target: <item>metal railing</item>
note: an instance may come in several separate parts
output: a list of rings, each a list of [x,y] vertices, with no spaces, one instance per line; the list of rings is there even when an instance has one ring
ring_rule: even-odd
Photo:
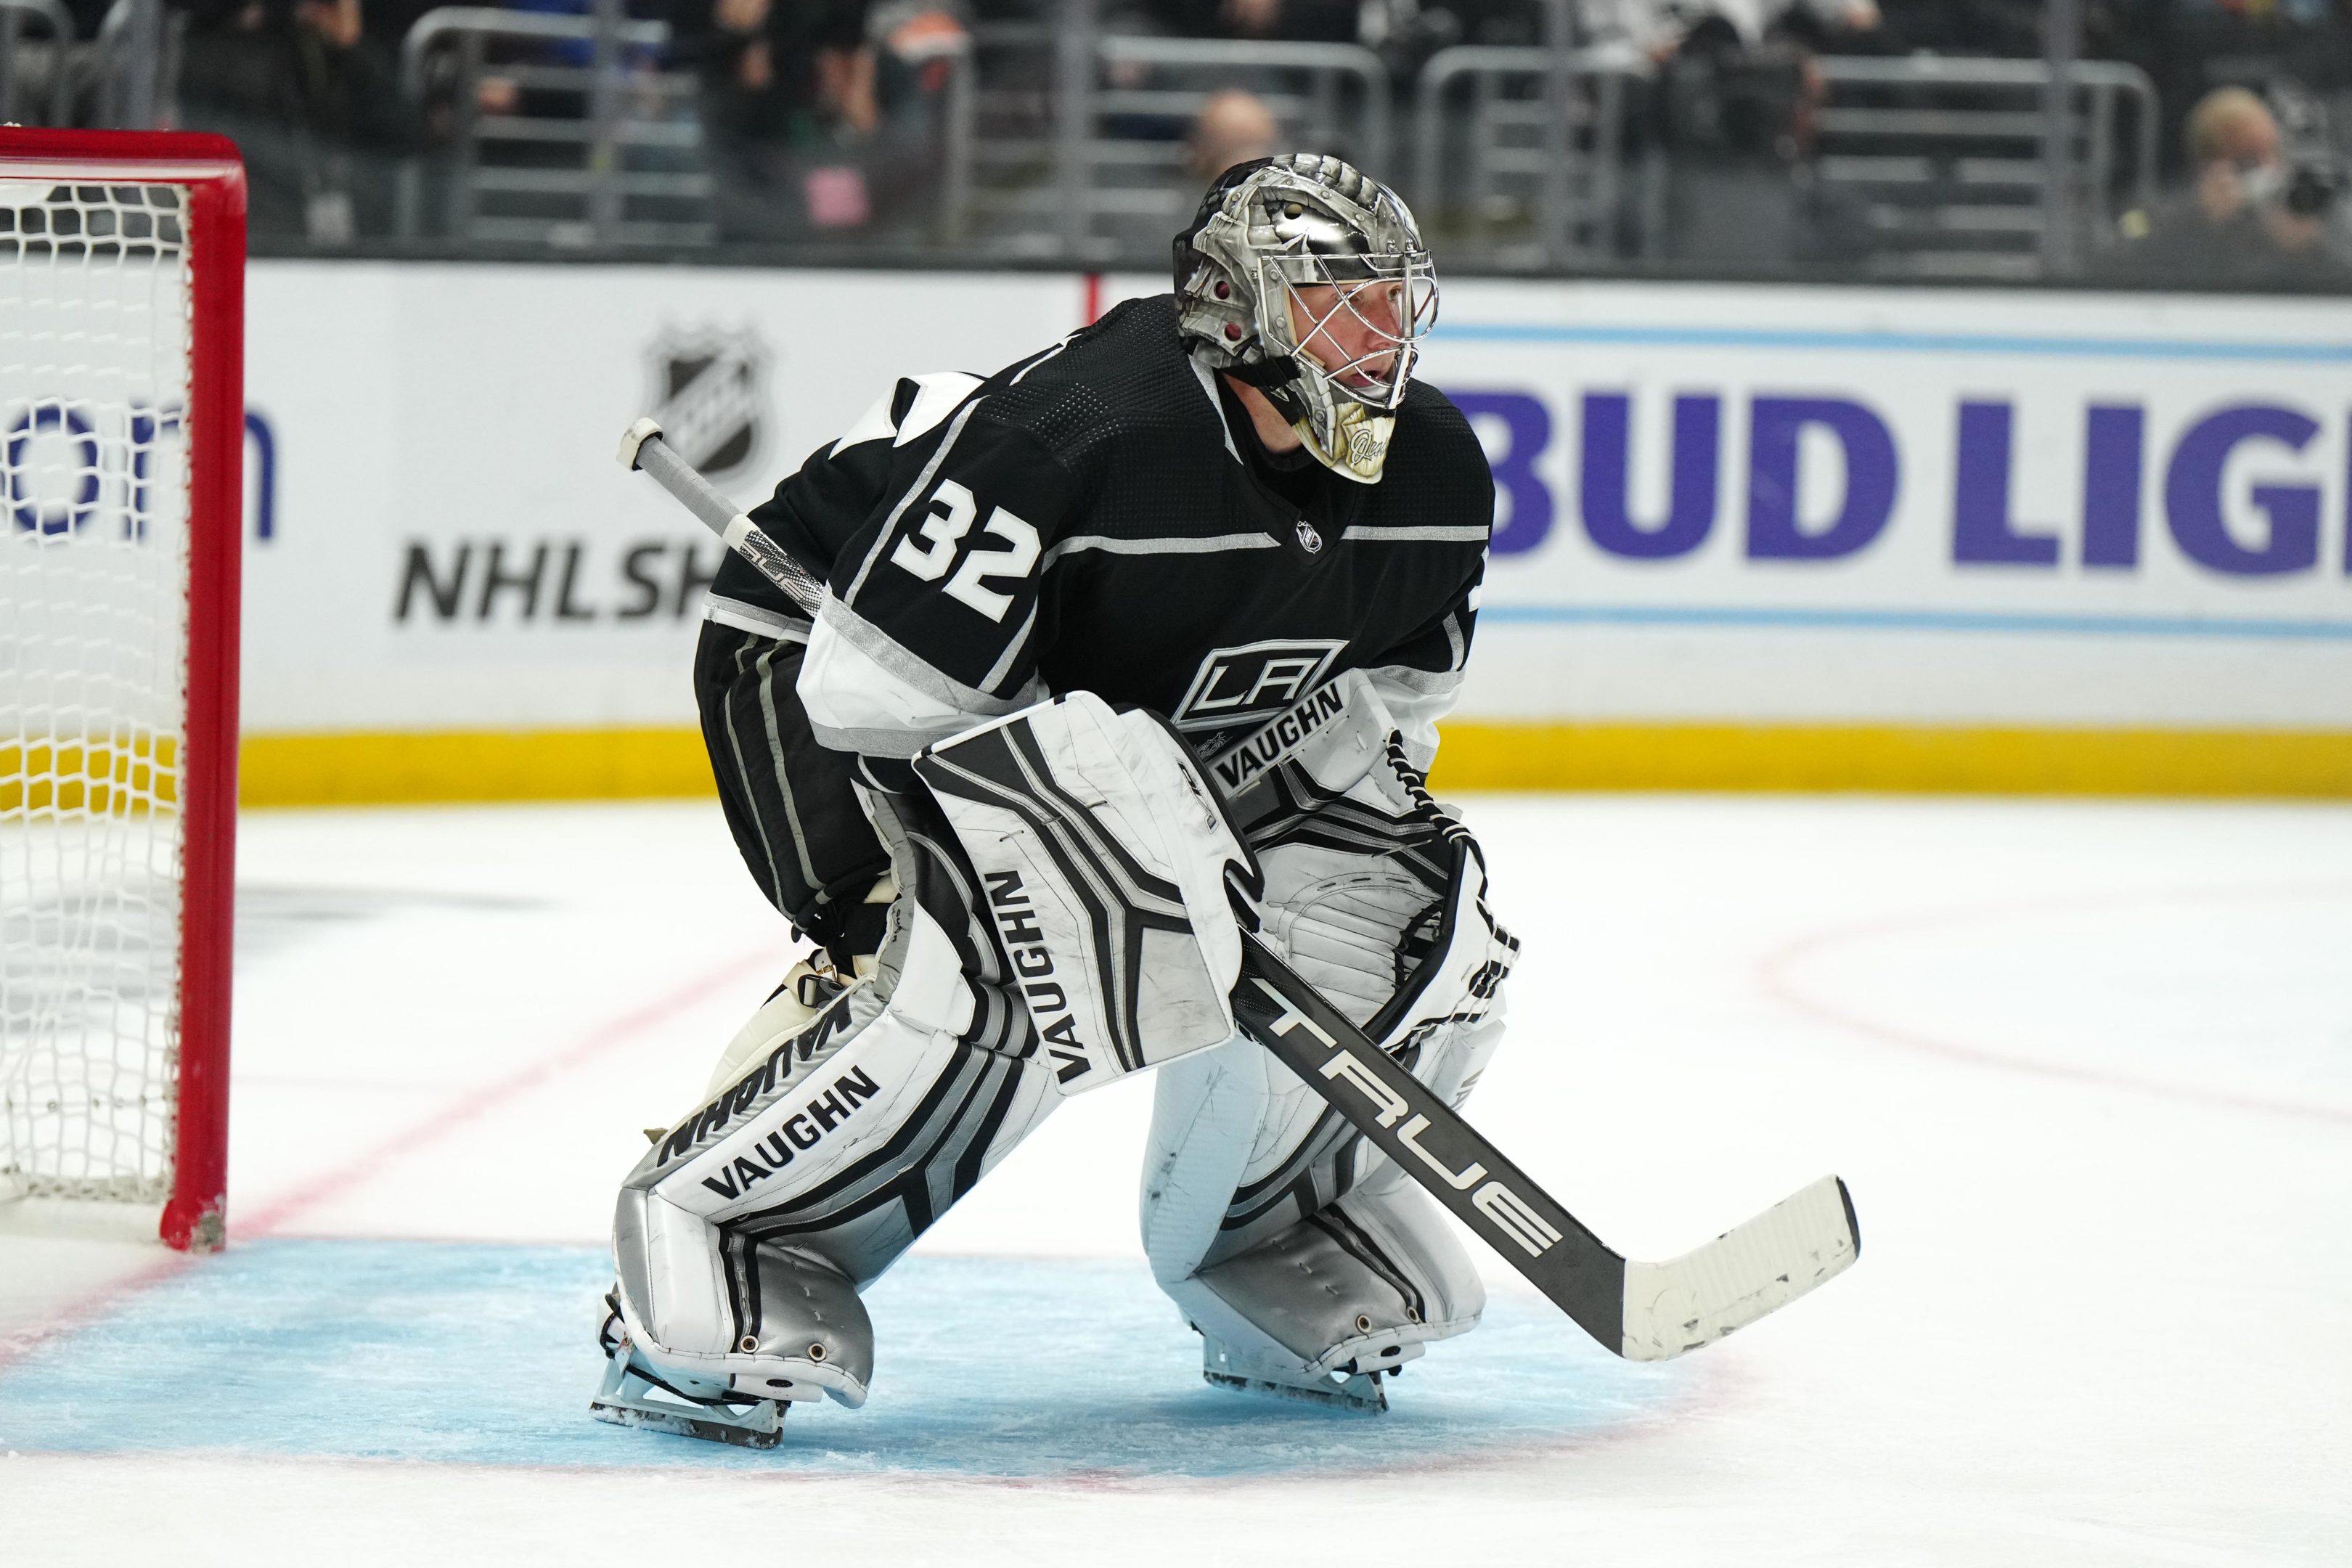
[[[419,18],[402,43],[403,89],[422,115],[440,87],[447,87],[447,142],[442,174],[440,229],[452,238],[572,246],[709,245],[719,234],[711,212],[715,184],[702,160],[703,133],[692,99],[698,84],[691,73],[661,69],[657,63],[671,37],[667,23],[626,19],[614,0],[599,0],[593,14],[574,16],[466,6],[439,7]],[[414,160],[403,168],[396,221],[404,238],[425,232],[425,170]],[[483,83],[492,78],[510,85],[516,108],[495,112],[483,107]],[[433,77],[435,57],[454,55],[455,73],[443,84]],[[587,64],[566,62],[585,45]]]
[[[58,0],[0,0],[0,121],[59,125],[71,124],[76,84],[72,58],[75,33],[72,16]],[[27,24],[37,22],[45,36],[36,46],[25,37]],[[28,112],[28,102],[38,102],[38,109]]]
[[[60,0],[0,0],[0,121],[64,127],[76,125],[138,129],[167,122],[177,73],[177,38],[184,17],[166,18],[162,0],[113,0],[93,40],[77,40],[73,17]]]
[[[171,122],[179,66],[179,40],[186,21],[184,13],[166,19],[163,0],[114,0],[100,25],[91,64],[96,123],[108,127],[145,128]]]
[[[940,244],[957,244],[964,237],[964,226],[971,205],[974,163],[973,153],[979,86],[973,39],[969,34],[940,37],[913,49],[898,49],[899,60],[918,69],[936,63],[945,73],[936,100],[939,169],[933,222],[934,237]]]
[[[1426,231],[1457,262],[1517,270],[1573,269],[1658,254],[1673,235],[1666,197],[1705,199],[1704,170],[1676,174],[1648,124],[1654,67],[1629,48],[1570,48],[1565,0],[1546,0],[1549,45],[1445,48],[1422,67],[1402,126],[1382,58],[1359,46],[1175,38],[1105,32],[1096,0],[1061,0],[1048,20],[986,23],[921,47],[927,104],[932,238],[971,253],[1052,258],[1086,265],[1158,262],[1201,189],[1188,139],[1202,109],[1218,91],[1248,90],[1273,113],[1283,146],[1330,151],[1406,181]],[[2056,93],[2041,60],[1824,58],[1798,226],[1834,226],[1840,261],[1876,276],[2003,279],[2056,276],[2112,240],[2116,213],[2153,196],[2158,120],[2153,85],[2129,66],[2077,61]],[[396,222],[403,236],[575,246],[707,245],[719,239],[723,162],[706,142],[696,76],[664,65],[669,27],[623,16],[618,0],[597,0],[590,16],[445,6],[419,19],[402,48],[404,91],[435,126],[443,152],[404,169]],[[0,8],[47,16],[60,0],[0,0]],[[493,77],[510,84],[504,101],[481,90]]]
[[[1586,262],[1615,254],[1629,184],[1624,132],[1628,94],[1648,73],[1647,62],[1623,49],[1464,46],[1441,50],[1423,65],[1415,89],[1413,197],[1424,230],[1444,235],[1455,255],[1474,254],[1493,265],[1539,268]]]
[[[1286,145],[1317,148],[1378,165],[1392,142],[1392,109],[1387,71],[1376,53],[1355,45],[1188,39],[1103,33],[1093,0],[1066,0],[1056,22],[982,25],[974,35],[977,70],[965,216],[958,226],[991,250],[1098,261],[1146,256],[1155,262],[1199,196],[1200,181],[1186,171],[1192,122],[1216,92],[1241,88],[1262,100],[1281,127]]]
[[[2119,212],[2152,200],[2156,183],[2158,114],[2154,84],[2135,67],[2105,62],[2074,62],[2066,74],[2067,120],[2053,149],[2042,97],[2053,78],[2044,61],[1919,57],[1897,59],[1826,58],[1820,62],[1830,89],[1818,116],[1817,174],[1824,188],[1860,205],[1871,240],[1864,268],[1878,276],[2021,279],[2048,275],[2050,256],[2079,258],[2113,244]],[[2067,232],[2051,237],[2053,217]]]

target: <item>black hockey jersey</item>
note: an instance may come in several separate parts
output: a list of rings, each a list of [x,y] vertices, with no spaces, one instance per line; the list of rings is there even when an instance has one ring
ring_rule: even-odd
[[[855,427],[811,458],[751,518],[831,587],[797,684],[818,739],[840,750],[898,758],[985,719],[1072,689],[1156,710],[1203,744],[1274,714],[1328,676],[1356,667],[1371,672],[1420,752],[1433,745],[1433,719],[1450,704],[1468,651],[1492,517],[1494,487],[1481,447],[1464,416],[1435,388],[1414,383],[1401,406],[1382,480],[1368,487],[1316,469],[1310,483],[1267,474],[1246,420],[1184,351],[1171,295],[1125,302],[1092,327],[985,380],[954,374],[906,379]],[[713,616],[781,625],[800,617],[748,564],[730,559],[713,587]]]

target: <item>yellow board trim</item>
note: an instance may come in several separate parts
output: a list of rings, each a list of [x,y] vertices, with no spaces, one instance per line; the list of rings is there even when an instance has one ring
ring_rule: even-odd
[[[1459,722],[1447,725],[1433,785],[1441,790],[1856,791],[2125,795],[2352,797],[2352,731],[2184,731],[1843,725],[1520,724]],[[687,727],[614,730],[278,734],[248,735],[243,742],[241,800],[254,806],[709,796],[714,789],[699,731]]]
[[[633,729],[491,731],[358,732],[246,735],[240,750],[240,802],[249,807],[709,796],[716,792],[700,731],[688,728]]]
[[[0,816],[123,816],[177,805],[179,782],[177,737],[126,726],[107,734],[43,734],[0,740]]]
[[[1795,791],[2202,796],[2352,796],[2352,733],[2258,731],[2184,731],[1843,725],[1459,724],[1445,726],[1433,787],[1443,789]]]

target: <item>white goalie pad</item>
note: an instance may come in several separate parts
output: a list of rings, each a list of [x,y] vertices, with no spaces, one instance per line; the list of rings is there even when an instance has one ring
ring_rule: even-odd
[[[1150,713],[1116,711],[1092,693],[1071,692],[929,748],[914,763],[967,854],[1062,1094],[1070,1095],[1230,1038],[1234,1029],[1228,997],[1241,964],[1240,937],[1226,889],[1229,870],[1255,885],[1252,858],[1181,742]]]
[[[613,1240],[620,1315],[650,1365],[698,1376],[784,1379],[857,1403],[871,1348],[849,1302],[1060,1102],[1044,1065],[972,1043],[979,992],[961,967],[956,945],[925,910],[911,905],[875,977],[835,994],[795,1033],[782,1034],[644,1153],[616,1198]],[[817,1365],[783,1352],[810,1344],[812,1298],[771,1288],[783,1274],[827,1282],[835,1300],[817,1315],[836,1337]]]
[[[1244,1359],[1276,1381],[1320,1376],[1344,1365],[1381,1370],[1382,1351],[1402,1357],[1475,1325],[1485,1298],[1477,1271],[1446,1222],[1387,1156],[1255,1040],[1179,1061],[1160,1075],[1139,1204],[1143,1243],[1158,1282],[1221,1353]],[[1265,763],[1237,806],[1259,864],[1261,934],[1296,971],[1448,1104],[1462,1105],[1502,1037],[1504,984],[1517,946],[1487,909],[1486,867],[1468,831],[1427,797],[1382,693],[1358,671],[1326,689],[1337,699],[1260,753]]]

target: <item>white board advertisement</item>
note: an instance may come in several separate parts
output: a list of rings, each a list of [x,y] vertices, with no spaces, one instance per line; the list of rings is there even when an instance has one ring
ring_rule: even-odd
[[[742,504],[754,502],[911,369],[1003,363],[1072,330],[1081,311],[1082,280],[1060,275],[961,276],[703,268],[257,262],[248,282],[248,509],[244,698],[247,732],[595,728],[694,723],[688,671],[702,596],[721,546],[649,479],[615,464],[621,432],[641,414],[659,417],[683,452]]]
[[[2352,729],[2351,304],[2330,301],[1472,280],[1451,284],[1424,372],[1472,416],[1498,475],[1498,529],[1465,713],[1499,720],[1808,721]],[[251,732],[685,726],[696,604],[719,547],[651,484],[612,461],[622,427],[651,411],[739,501],[757,499],[906,371],[993,368],[1054,340],[1081,321],[1088,289],[1076,276],[257,262],[250,281],[247,726]]]
[[[1470,707],[1493,715],[2352,727],[2352,546],[2347,546],[2347,421],[2352,415],[2352,307],[2341,302],[1704,287],[1465,284],[1449,292],[1426,368],[1482,428],[1503,498]]]

